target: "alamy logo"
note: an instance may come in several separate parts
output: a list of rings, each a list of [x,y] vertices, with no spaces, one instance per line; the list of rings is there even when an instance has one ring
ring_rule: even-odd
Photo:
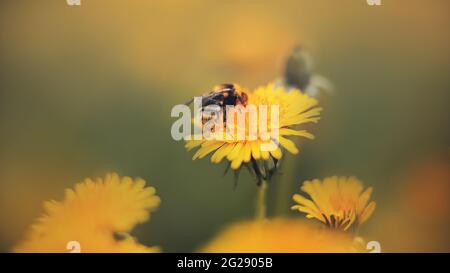
[[[381,244],[377,241],[369,241],[366,246],[366,249],[371,251],[369,252],[371,253],[381,253]]]
[[[69,253],[81,253],[81,244],[77,241],[69,241],[66,245],[66,249],[69,250]]]
[[[373,6],[380,6],[381,4],[381,0],[366,0],[368,5]]]
[[[80,6],[81,4],[81,0],[66,0],[66,3],[70,6]]]

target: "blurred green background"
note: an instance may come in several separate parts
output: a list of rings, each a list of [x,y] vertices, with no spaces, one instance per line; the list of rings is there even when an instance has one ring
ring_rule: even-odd
[[[106,171],[116,171],[122,175],[141,177],[156,188],[163,202],[150,221],[137,227],[133,232],[143,244],[160,246],[167,252],[193,251],[207,241],[223,226],[237,220],[252,217],[256,185],[244,171],[234,191],[232,175],[222,176],[225,164],[214,166],[206,159],[193,161],[181,142],[173,141],[170,134],[172,107],[206,91],[217,83],[234,82],[251,89],[282,76],[286,57],[295,45],[302,44],[310,51],[315,60],[317,72],[327,77],[335,87],[334,94],[323,94],[318,98],[324,109],[321,122],[309,128],[318,138],[313,141],[301,141],[301,155],[285,157],[290,169],[285,168],[270,187],[269,214],[299,216],[289,211],[292,196],[303,180],[334,175],[354,175],[375,189],[373,198],[379,206],[361,234],[380,241],[385,249],[393,251],[449,251],[449,147],[450,56],[449,51],[450,1],[382,0],[383,6],[368,6],[365,0],[275,1],[160,1],[81,0],[82,6],[70,7],[64,0],[34,1],[5,0],[0,3],[0,251],[8,251],[42,210],[42,201],[50,199],[62,200],[64,189],[87,177],[103,176]],[[409,208],[415,204],[417,214],[409,215]],[[430,218],[420,218],[431,211],[437,215]],[[430,200],[438,200],[437,207],[428,206]],[[427,198],[421,196],[423,188],[428,189]]]

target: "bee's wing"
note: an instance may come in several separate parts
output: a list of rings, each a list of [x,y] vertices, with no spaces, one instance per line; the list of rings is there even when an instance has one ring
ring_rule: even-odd
[[[323,76],[315,74],[311,78],[310,84],[306,87],[305,92],[309,95],[315,97],[322,94],[323,93],[333,94],[334,92],[334,87],[332,83],[326,78]]]
[[[222,89],[224,90],[216,91],[212,92],[206,95],[202,96],[202,106],[204,106],[212,104],[216,104],[224,99],[224,94],[230,90],[226,89]]]

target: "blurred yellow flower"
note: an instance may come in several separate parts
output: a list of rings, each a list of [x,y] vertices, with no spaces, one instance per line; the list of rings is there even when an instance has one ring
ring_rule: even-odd
[[[281,218],[263,221],[258,220],[238,222],[226,228],[215,238],[200,250],[202,252],[225,252],[244,253],[248,252],[257,253],[296,253],[305,252],[309,253],[326,252],[363,252],[362,244],[355,243],[353,237],[346,233],[321,228],[299,219],[288,219]]]
[[[278,124],[279,140],[280,146],[272,151],[261,149],[261,145],[276,141],[272,135],[270,140],[264,140],[258,135],[254,141],[247,138],[243,140],[239,140],[235,136],[235,140],[188,140],[185,147],[189,150],[199,147],[193,157],[193,160],[202,158],[212,153],[211,162],[216,163],[220,162],[226,157],[230,162],[231,168],[235,170],[240,168],[242,164],[250,163],[255,164],[256,161],[265,161],[271,159],[276,163],[282,156],[282,152],[281,147],[294,154],[298,154],[299,150],[294,142],[285,136],[300,136],[310,139],[314,139],[313,135],[305,130],[299,130],[296,126],[311,122],[315,123],[319,121],[322,108],[317,107],[318,103],[317,100],[295,89],[288,91],[281,87],[276,87],[272,84],[259,87],[255,91],[248,94],[248,105],[267,105],[268,109],[273,105],[279,105],[279,120]],[[271,128],[271,123],[268,119],[266,128],[269,132],[275,131]],[[246,126],[249,127],[247,118]],[[266,116],[271,117],[270,113]],[[255,166],[252,166],[256,172]]]
[[[317,179],[310,181],[305,181],[300,189],[307,193],[311,198],[311,200],[306,198],[299,194],[293,195],[293,200],[299,204],[292,206],[292,210],[297,210],[306,213],[306,218],[316,218],[331,228],[347,231],[351,226],[364,223],[372,214],[376,206],[374,201],[369,202],[372,191],[371,186],[363,192],[363,186],[361,182],[354,177],[340,177],[334,176],[323,179],[323,182]]]
[[[44,202],[45,212],[28,231],[24,239],[14,247],[13,251],[18,252],[69,252],[66,248],[69,241],[77,241],[81,247],[81,252],[159,252],[159,247],[148,247],[140,244],[129,233],[136,224],[143,223],[149,219],[149,212],[157,208],[161,199],[155,195],[155,187],[145,187],[145,181],[139,178],[134,180],[129,177],[120,177],[115,173],[111,173],[102,178],[98,178],[94,181],[89,178],[75,185],[75,189],[66,189],[65,198],[62,202],[53,201]]]

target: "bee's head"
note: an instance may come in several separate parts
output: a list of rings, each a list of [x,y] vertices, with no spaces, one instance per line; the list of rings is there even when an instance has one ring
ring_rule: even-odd
[[[248,102],[248,97],[247,93],[246,93],[242,91],[240,92],[241,94],[240,93],[241,101],[241,102],[243,106],[246,106]]]

